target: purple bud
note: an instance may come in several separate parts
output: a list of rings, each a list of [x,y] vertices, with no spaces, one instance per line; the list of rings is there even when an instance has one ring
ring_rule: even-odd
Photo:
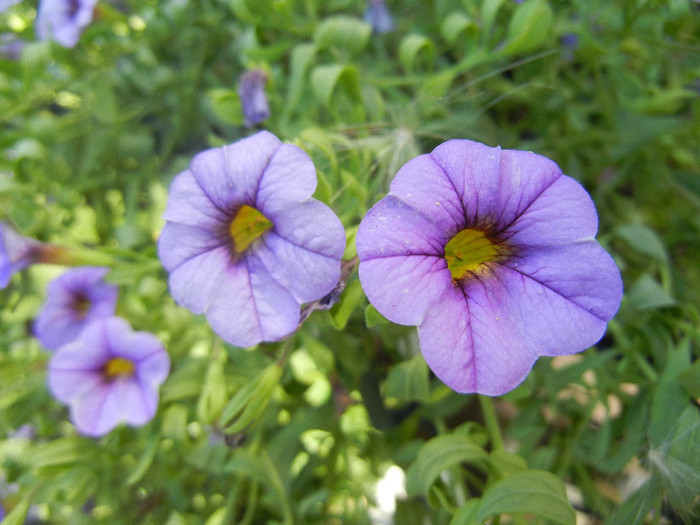
[[[265,87],[268,80],[268,76],[264,71],[258,70],[248,70],[240,78],[239,93],[246,126],[254,126],[266,120],[270,115],[270,111],[267,96],[265,91]]]
[[[394,23],[390,13],[383,0],[368,0],[367,7],[365,13],[365,20],[372,26],[374,34],[384,34],[394,30]]]

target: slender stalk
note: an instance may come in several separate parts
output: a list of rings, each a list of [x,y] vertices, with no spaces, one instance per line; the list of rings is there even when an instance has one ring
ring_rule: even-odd
[[[503,439],[496,415],[493,403],[492,398],[482,395],[478,395],[486,427],[490,437],[492,448],[494,450],[503,450],[504,446]]]

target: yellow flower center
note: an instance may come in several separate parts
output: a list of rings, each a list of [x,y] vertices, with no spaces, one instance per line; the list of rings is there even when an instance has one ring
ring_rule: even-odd
[[[229,226],[229,231],[233,244],[234,249],[237,254],[243,253],[252,243],[273,226],[272,222],[256,209],[247,205],[243,205],[238,211]]]
[[[103,368],[103,374],[107,380],[113,380],[119,377],[129,377],[133,375],[135,371],[135,366],[132,361],[121,357],[115,357],[108,361]]]
[[[446,244],[444,256],[451,274],[454,281],[458,281],[471,273],[475,273],[484,268],[484,263],[494,262],[504,255],[504,247],[491,239],[481,230],[471,229],[464,229],[459,232]]]

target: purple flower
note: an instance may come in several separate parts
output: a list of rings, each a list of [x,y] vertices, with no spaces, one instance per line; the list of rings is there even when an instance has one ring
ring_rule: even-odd
[[[417,325],[421,348],[428,365],[442,381],[458,392],[500,395],[518,386],[539,356],[552,356],[576,353],[597,342],[620,305],[622,290],[620,274],[611,257],[596,243],[597,217],[594,205],[586,191],[573,179],[562,174],[557,165],[548,159],[529,152],[492,148],[467,140],[451,140],[408,162],[394,178],[389,193],[371,209],[361,223],[357,235],[360,280],[371,303],[387,318],[402,325]]]
[[[394,23],[391,15],[384,1],[385,0],[368,0],[364,17],[366,22],[371,25],[375,34],[384,34],[394,30]]]
[[[298,147],[283,143],[269,132],[263,131],[229,146],[205,151],[194,157],[189,168],[174,179],[164,217],[167,221],[158,242],[158,254],[165,268],[170,272],[169,288],[176,301],[197,314],[205,313],[215,332],[232,344],[244,347],[267,341],[279,340],[295,330],[300,320],[300,305],[323,297],[337,285],[340,273],[340,261],[345,245],[344,230],[339,220],[327,206],[311,197],[317,183],[314,165],[306,153]]]
[[[268,78],[267,74],[263,71],[259,70],[251,70],[244,73],[240,78],[239,95],[246,126],[254,126],[266,120],[270,115],[270,111],[265,88]]]
[[[48,383],[53,396],[70,407],[70,417],[80,433],[92,436],[105,435],[122,422],[134,426],[145,425],[155,414],[158,403],[158,388],[167,377],[170,365],[169,357],[160,341],[152,334],[145,332],[134,332],[126,321],[117,317],[96,320],[84,329],[76,340],[59,348],[50,360],[48,368]]]
[[[41,40],[46,40],[52,37],[60,45],[67,48],[75,47],[83,31],[92,20],[97,0],[42,0],[39,6],[36,23],[37,36]]]
[[[11,7],[19,3],[22,0],[0,0],[0,12],[4,12],[5,11]]]
[[[36,336],[47,349],[54,350],[76,339],[85,327],[97,319],[114,316],[118,294],[118,287],[103,281],[110,268],[102,267],[79,267],[66,272],[49,284],[46,300],[34,324],[34,332]]]
[[[41,242],[21,235],[4,222],[0,222],[0,288],[5,288],[13,274],[25,268],[39,259]]]

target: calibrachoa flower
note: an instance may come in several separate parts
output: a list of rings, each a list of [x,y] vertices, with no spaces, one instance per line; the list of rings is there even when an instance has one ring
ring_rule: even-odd
[[[47,289],[47,297],[34,325],[34,332],[36,336],[46,348],[54,350],[75,339],[86,326],[97,319],[114,316],[118,294],[118,287],[105,282],[104,278],[110,269],[103,267],[86,267],[69,270],[50,283]]]
[[[384,34],[394,30],[394,24],[393,19],[384,1],[385,0],[368,0],[364,18],[372,26],[374,34]]]
[[[35,240],[21,235],[4,222],[0,222],[0,288],[5,288],[8,284],[13,274],[25,268],[31,264],[38,261],[41,243]]]
[[[588,193],[573,179],[562,174],[556,163],[534,153],[489,147],[469,140],[451,140],[405,164],[394,179],[389,193],[371,209],[361,223],[357,235],[360,280],[371,303],[387,318],[402,325],[417,325],[421,349],[429,366],[442,381],[458,392],[500,395],[518,386],[539,356],[554,356],[578,352],[597,342],[620,305],[622,290],[621,276],[611,257],[596,243],[597,214]]]
[[[244,116],[246,126],[254,126],[263,122],[270,116],[270,110],[265,88],[268,78],[267,74],[263,71],[259,70],[248,70],[241,77],[238,91]]]
[[[42,0],[38,8],[36,27],[38,39],[45,40],[52,38],[63,47],[72,48],[77,44],[83,31],[92,21],[95,8],[98,0]]]
[[[104,435],[123,422],[133,426],[145,425],[155,414],[158,403],[158,388],[167,377],[170,365],[169,357],[160,341],[152,334],[145,332],[134,332],[126,321],[118,317],[97,319],[83,330],[77,339],[59,348],[50,360],[48,368],[48,383],[53,396],[70,407],[70,417],[80,433],[92,436]]]
[[[194,157],[189,168],[174,179],[164,217],[167,221],[158,242],[158,252],[163,265],[171,274],[169,279],[170,291],[176,301],[197,314],[205,313],[213,329],[226,341],[242,347],[283,338],[295,330],[300,320],[300,305],[324,297],[337,284],[340,273],[340,261],[345,245],[344,230],[339,220],[326,205],[312,198],[317,182],[314,165],[306,153],[298,147],[283,143],[269,132],[263,131],[231,145],[205,151]]]

